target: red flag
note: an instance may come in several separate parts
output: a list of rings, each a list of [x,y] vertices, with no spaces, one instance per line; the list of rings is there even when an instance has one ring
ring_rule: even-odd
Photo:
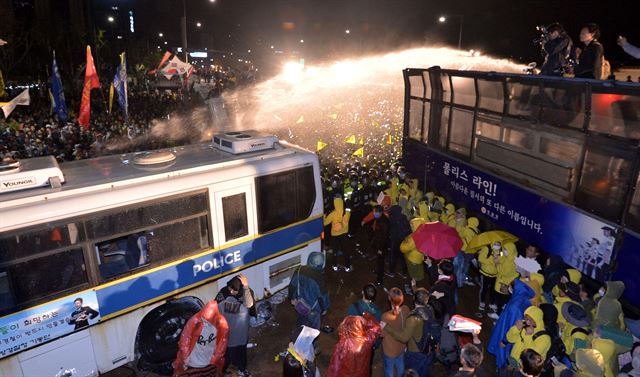
[[[165,53],[159,64],[157,68],[149,71],[148,74],[152,75],[156,74],[157,70],[159,70],[167,61],[170,58],[172,54],[169,52],[165,52]]]
[[[87,56],[85,74],[85,78],[81,101],[80,112],[78,122],[83,128],[88,129],[90,120],[90,94],[92,89],[96,88],[100,88],[100,83],[91,53],[90,46],[87,46]]]

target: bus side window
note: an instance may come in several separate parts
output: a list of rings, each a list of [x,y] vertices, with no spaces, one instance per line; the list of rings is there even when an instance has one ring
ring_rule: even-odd
[[[248,234],[248,224],[246,202],[246,193],[241,193],[239,194],[233,195],[222,198],[223,213],[225,233],[225,237],[226,241],[239,238]]]
[[[99,268],[102,279],[107,279],[119,275],[148,264],[148,244],[145,232],[140,232],[115,239],[102,242],[96,245],[97,253],[100,267]]]

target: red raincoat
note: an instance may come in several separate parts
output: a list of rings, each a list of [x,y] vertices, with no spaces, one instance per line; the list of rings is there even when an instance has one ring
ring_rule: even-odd
[[[210,357],[209,365],[215,365],[217,374],[221,376],[224,366],[224,357],[228,341],[229,330],[227,322],[223,315],[219,313],[217,301],[213,300],[205,305],[200,311],[190,318],[182,331],[178,347],[179,347],[174,367],[173,377],[183,374],[189,366],[187,364],[190,356],[197,344],[200,337],[205,326],[213,325],[216,331],[215,346],[213,353]]]
[[[348,316],[343,320],[338,329],[339,340],[334,349],[326,377],[368,377],[370,370],[370,360],[372,356],[372,347],[381,332],[380,324],[368,313],[364,317],[358,316]]]

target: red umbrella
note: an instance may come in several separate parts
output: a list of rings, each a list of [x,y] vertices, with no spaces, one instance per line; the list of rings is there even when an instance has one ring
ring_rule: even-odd
[[[463,243],[455,229],[441,222],[431,222],[420,225],[412,235],[416,248],[422,253],[434,259],[441,259],[454,258],[462,247]]]

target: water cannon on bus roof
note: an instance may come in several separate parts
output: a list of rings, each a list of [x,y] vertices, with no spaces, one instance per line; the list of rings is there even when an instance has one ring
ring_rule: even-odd
[[[213,135],[213,144],[215,148],[234,154],[239,154],[259,151],[269,149],[273,149],[278,141],[278,138],[274,135],[269,135],[260,133],[254,130],[247,130],[245,131],[237,131],[221,133]]]
[[[53,156],[47,156],[22,160],[5,159],[0,161],[0,193],[4,193],[39,187],[49,186],[52,188],[60,188],[65,179],[63,174],[57,162]]]

